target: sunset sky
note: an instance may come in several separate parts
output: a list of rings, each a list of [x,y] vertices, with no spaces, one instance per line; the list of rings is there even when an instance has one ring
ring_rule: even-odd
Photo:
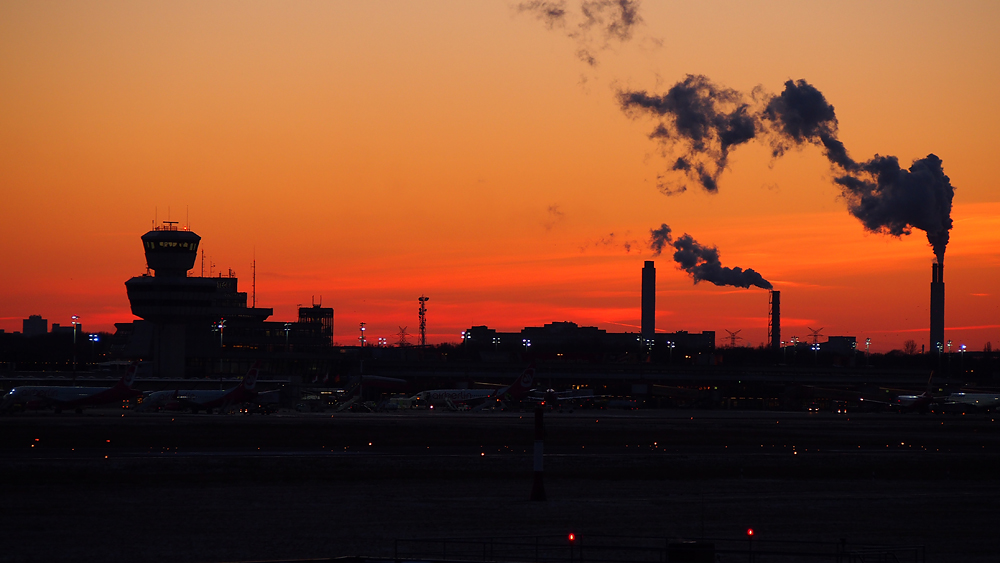
[[[248,2],[10,2],[0,3],[0,330],[21,331],[21,319],[35,313],[63,325],[79,314],[86,331],[114,330],[113,323],[133,320],[123,282],[146,271],[140,238],[158,218],[190,222],[215,273],[236,270],[242,291],[250,291],[251,262],[257,258],[257,305],[274,308],[273,321],[295,320],[297,305],[318,301],[335,309],[335,342],[354,345],[363,320],[369,338],[394,338],[401,325],[416,334],[418,296],[428,295],[428,341],[458,343],[462,329],[484,324],[507,332],[562,319],[615,332],[638,331],[641,267],[652,255],[649,230],[662,224],[719,249],[723,266],[753,268],[782,291],[783,336],[806,338],[811,326],[828,335],[871,337],[873,352],[900,348],[904,340],[928,341],[932,252],[922,230],[900,239],[869,232],[848,211],[824,154],[810,146],[775,159],[763,143],[736,147],[714,195],[698,189],[667,196],[656,185],[671,165],[648,135],[654,122],[623,113],[615,92],[632,88],[660,94],[689,74],[701,74],[726,87],[779,93],[788,79],[809,81],[836,107],[840,138],[855,159],[894,154],[904,166],[931,153],[940,157],[955,189],[951,238],[946,257],[946,337],[976,350],[1000,344],[1000,198],[996,170],[1000,121],[1000,3],[940,1],[643,2],[630,40],[618,41],[552,26],[509,2]],[[657,258],[657,329],[699,331],[739,330],[753,346],[767,338],[768,292],[693,283],[666,252]],[[579,60],[582,47],[596,57],[596,67]]]

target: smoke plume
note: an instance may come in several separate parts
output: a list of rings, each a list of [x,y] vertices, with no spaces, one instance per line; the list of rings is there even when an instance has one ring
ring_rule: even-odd
[[[550,29],[559,29],[576,42],[578,58],[592,67],[598,64],[596,53],[608,48],[612,41],[623,43],[631,39],[634,28],[642,22],[638,0],[584,0],[574,9],[568,9],[566,0],[532,0],[519,3],[516,8],[517,12],[533,14]]]
[[[619,91],[618,96],[623,111],[635,117],[645,114],[654,115],[659,121],[648,137],[666,146],[680,147],[681,153],[672,166],[672,170],[681,172],[710,192],[717,192],[718,177],[726,167],[729,153],[732,148],[754,139],[760,129],[758,116],[754,115],[745,95],[735,90],[717,86],[704,76],[689,75],[682,81],[677,83],[664,94],[659,96],[642,91]],[[686,185],[672,186],[664,183],[659,187],[668,194],[686,191]]]
[[[654,256],[659,256],[667,246],[672,246],[675,250],[673,258],[683,270],[687,271],[693,277],[695,284],[701,281],[707,281],[719,286],[732,286],[746,288],[754,286],[770,290],[774,286],[753,269],[732,268],[721,266],[718,248],[702,246],[687,233],[672,241],[670,226],[662,223],[659,228],[650,230],[650,247],[653,251]]]
[[[618,91],[618,100],[624,112],[634,118],[649,116],[657,121],[649,137],[662,144],[666,153],[677,149],[681,153],[670,166],[670,171],[679,173],[711,193],[717,192],[719,175],[727,168],[730,150],[756,139],[768,143],[776,159],[791,149],[811,145],[819,147],[835,171],[835,179],[852,215],[859,219],[867,230],[899,237],[910,234],[913,228],[924,230],[938,260],[942,264],[952,225],[950,214],[955,190],[943,170],[942,161],[933,154],[913,162],[908,170],[901,168],[896,157],[876,155],[868,161],[858,162],[851,158],[845,146],[838,138],[838,122],[834,108],[819,90],[804,80],[788,80],[779,95],[768,94],[759,88],[749,94],[716,85],[704,76],[689,75],[661,95],[629,90]],[[660,189],[668,195],[685,191],[686,185],[667,184],[661,175]]]
[[[895,156],[876,156],[867,162],[859,164],[857,172],[838,177],[835,181],[841,186],[851,214],[858,218],[869,231],[887,234],[897,237],[910,234],[913,227],[925,231],[938,263],[943,264],[945,251],[953,224],[950,215],[954,193],[954,188],[943,170],[942,161],[933,153],[924,158],[914,161],[908,170],[901,168]]]

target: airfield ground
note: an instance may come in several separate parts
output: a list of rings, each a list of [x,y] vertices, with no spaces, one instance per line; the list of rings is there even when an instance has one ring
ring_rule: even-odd
[[[695,411],[583,411],[546,414],[546,502],[531,502],[533,413],[404,412],[389,414],[288,414],[244,416],[124,413],[109,410],[76,415],[31,412],[0,418],[0,484],[2,495],[0,561],[236,561],[364,555],[391,556],[395,538],[590,534],[738,538],[751,526],[759,538],[926,546],[927,561],[996,561],[1000,553],[996,515],[1000,500],[1000,423],[987,416]]]

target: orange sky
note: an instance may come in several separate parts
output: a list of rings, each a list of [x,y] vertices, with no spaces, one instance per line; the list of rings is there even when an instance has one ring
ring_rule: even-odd
[[[668,167],[648,138],[651,122],[626,118],[613,97],[618,87],[663,91],[690,72],[734,88],[779,91],[786,79],[807,79],[837,108],[841,139],[858,160],[892,153],[905,165],[932,152],[942,158],[956,192],[947,265],[946,337],[976,349],[1000,343],[1000,203],[993,167],[1000,124],[999,6],[990,2],[645,2],[633,40],[599,52],[596,69],[577,60],[575,41],[503,2],[105,2],[3,2],[0,14],[0,329],[13,332],[30,313],[65,324],[77,313],[89,331],[131,319],[123,281],[145,270],[139,237],[155,218],[189,219],[216,271],[233,268],[248,291],[251,259],[257,258],[258,304],[275,308],[274,320],[293,320],[296,305],[320,298],[336,310],[336,341],[355,343],[359,321],[367,322],[369,338],[417,328],[417,296],[427,294],[429,340],[457,342],[462,329],[482,323],[505,331],[562,319],[616,331],[638,330],[641,263],[650,258],[648,230],[662,223],[720,249],[723,265],[755,268],[782,290],[785,336],[806,336],[807,326],[872,340],[875,351],[899,347],[904,339],[927,340],[931,252],[921,231],[899,240],[865,232],[838,197],[829,166],[815,147],[773,160],[761,144],[737,148],[714,196],[695,190],[668,198],[655,189],[655,177]],[[658,257],[658,327],[665,330],[737,330],[754,345],[766,339],[767,292],[696,285],[665,256]]]

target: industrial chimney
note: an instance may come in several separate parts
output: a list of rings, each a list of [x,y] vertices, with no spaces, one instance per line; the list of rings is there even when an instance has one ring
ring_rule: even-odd
[[[930,311],[930,349],[933,351],[944,345],[944,313],[945,291],[943,279],[943,264],[934,263],[932,266],[932,273]]]
[[[781,349],[780,322],[780,291],[772,290],[770,293],[770,316],[768,330],[769,341],[771,349],[777,351]]]
[[[642,270],[641,324],[641,334],[643,339],[652,340],[655,336],[655,298],[656,286],[654,261],[646,261]]]

